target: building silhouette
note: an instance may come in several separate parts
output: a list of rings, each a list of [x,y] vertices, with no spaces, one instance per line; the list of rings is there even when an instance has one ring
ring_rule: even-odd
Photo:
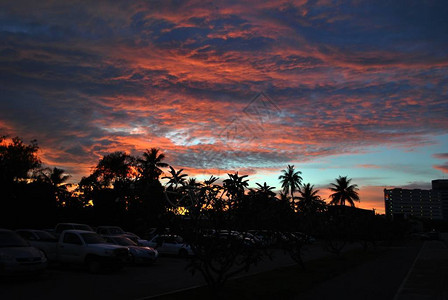
[[[406,219],[410,217],[415,217],[424,219],[439,220],[448,220],[448,180],[444,179],[432,180],[432,189],[428,190],[418,189],[404,189],[400,188],[384,189],[384,196],[386,216],[392,219]]]

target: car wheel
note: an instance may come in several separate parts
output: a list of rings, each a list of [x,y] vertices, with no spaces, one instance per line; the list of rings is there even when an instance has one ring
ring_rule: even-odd
[[[180,249],[179,252],[179,256],[183,258],[184,258],[188,257],[188,253],[187,250],[183,249]]]

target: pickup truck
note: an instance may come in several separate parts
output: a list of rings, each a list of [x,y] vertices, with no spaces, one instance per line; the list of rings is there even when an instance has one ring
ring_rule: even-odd
[[[79,264],[85,264],[90,272],[95,273],[101,271],[105,266],[113,269],[120,269],[129,260],[130,256],[129,249],[126,247],[107,243],[101,236],[94,232],[81,230],[66,230],[61,233],[57,246],[57,259],[60,263]]]
[[[120,269],[130,259],[130,255],[128,247],[119,246],[107,243],[104,239],[95,232],[82,230],[66,230],[61,233],[57,242],[47,241],[40,241],[38,248],[43,250],[53,262],[64,264],[81,265],[85,265],[91,273],[99,273],[103,268]],[[18,233],[24,236],[25,230],[18,230]],[[46,253],[54,253],[51,256]]]

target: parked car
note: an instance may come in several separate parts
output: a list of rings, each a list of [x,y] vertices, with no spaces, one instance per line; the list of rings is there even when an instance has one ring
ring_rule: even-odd
[[[90,231],[94,231],[90,226],[85,224],[71,223],[58,223],[55,228],[54,234],[57,238],[64,230],[79,230]]]
[[[105,268],[116,269],[120,269],[130,258],[129,249],[126,247],[115,245],[109,243],[96,233],[91,231],[77,230],[64,230],[60,236],[57,245],[57,261],[62,263],[71,264],[83,265],[87,266],[88,270],[93,273],[97,273]]]
[[[96,232],[97,230],[97,233],[103,236],[123,236],[128,238],[135,242],[137,245],[142,246],[148,246],[148,241],[141,238],[135,234],[133,233],[124,231],[123,229],[117,226],[98,226]]]
[[[37,248],[43,252],[49,261],[56,261],[57,257],[57,251],[56,247],[57,243],[57,238],[49,232],[43,230],[25,229],[19,229],[15,231],[23,238],[28,241],[29,244],[34,247]]]
[[[29,243],[13,231],[5,229],[0,229],[0,275],[25,274],[38,274],[43,272],[47,266],[47,259],[42,251],[29,245]]]
[[[136,243],[127,237],[123,236],[111,235],[113,236],[102,236],[106,241],[112,244],[128,247],[131,255],[130,262],[134,264],[152,264],[157,260],[158,256],[158,252],[155,248],[140,246]]]
[[[189,255],[193,255],[193,252],[190,246],[184,243],[182,237],[175,235],[156,235],[148,242],[149,246],[154,248],[161,254],[166,254],[177,255],[182,257],[186,257]]]

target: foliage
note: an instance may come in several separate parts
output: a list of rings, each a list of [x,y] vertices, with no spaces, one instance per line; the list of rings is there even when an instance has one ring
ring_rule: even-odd
[[[340,176],[336,179],[336,183],[331,183],[330,189],[333,193],[330,196],[331,199],[330,204],[338,205],[345,205],[345,202],[348,202],[352,207],[356,205],[354,205],[354,201],[360,201],[359,195],[357,191],[359,190],[356,184],[350,185],[352,179],[347,179],[347,176]]]
[[[291,193],[291,206],[294,211],[296,209],[295,204],[294,192],[298,191],[300,189],[302,178],[300,175],[302,173],[299,171],[295,171],[294,166],[295,165],[288,165],[288,166],[286,170],[282,170],[283,175],[280,175],[278,179],[281,181],[283,192],[285,194]]]
[[[8,185],[14,182],[30,178],[32,171],[37,169],[41,166],[41,162],[37,156],[38,146],[37,141],[33,140],[29,145],[24,144],[22,140],[18,137],[14,137],[9,142],[5,136],[0,136],[0,185]]]

